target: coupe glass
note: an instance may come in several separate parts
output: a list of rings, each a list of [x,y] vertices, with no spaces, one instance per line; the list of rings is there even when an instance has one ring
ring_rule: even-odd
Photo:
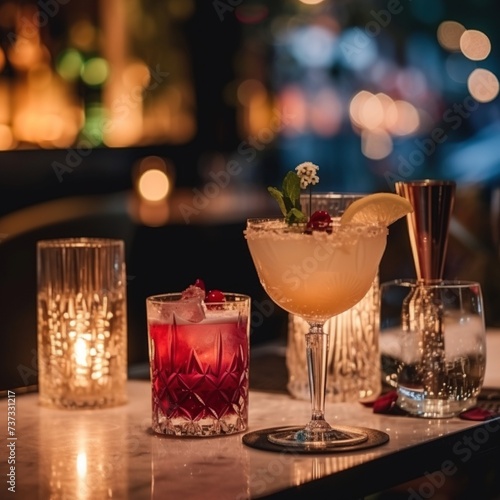
[[[301,317],[309,324],[309,331],[306,335],[306,354],[310,384],[311,400],[311,419],[305,426],[281,429],[270,429],[266,438],[276,445],[321,451],[360,444],[368,440],[368,434],[361,428],[334,428],[325,419],[325,393],[329,339],[323,328],[324,323],[329,319],[349,309],[361,300],[369,290],[377,274],[380,261],[386,246],[387,228],[373,225],[347,224],[341,225],[335,219],[331,231],[306,231],[305,225],[287,225],[284,219],[248,219],[245,235],[252,258],[262,286],[273,301],[288,312]]]

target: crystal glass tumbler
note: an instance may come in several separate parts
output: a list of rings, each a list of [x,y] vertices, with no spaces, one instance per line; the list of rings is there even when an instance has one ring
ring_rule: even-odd
[[[37,247],[38,301],[38,346],[39,392],[40,403],[44,406],[62,408],[103,408],[126,403],[127,358],[126,277],[123,240],[87,238],[71,238],[39,241]]]
[[[377,275],[370,289],[364,298],[352,308],[326,321],[323,329],[329,336],[329,343],[326,384],[326,400],[332,402],[372,401],[381,393],[381,376],[379,342],[379,280]],[[289,318],[286,357],[288,376],[287,389],[294,398],[307,400],[310,398],[310,394],[305,344],[309,326],[305,320],[290,313]],[[300,196],[303,211],[309,215],[318,210],[327,211],[333,218],[339,218],[350,204],[365,195],[353,193],[320,193]]]
[[[196,298],[184,299],[181,293],[170,293],[146,298],[152,395],[152,428],[156,433],[183,436],[207,436],[233,434],[247,430],[248,417],[250,296],[232,293],[224,293],[225,301],[206,304]]]
[[[432,418],[448,418],[474,406],[483,383],[486,365],[486,339],[482,296],[480,283],[454,280],[432,280],[424,282],[410,279],[387,282],[381,285],[380,335],[384,374],[388,383],[396,387],[398,395],[397,405],[414,415]]]

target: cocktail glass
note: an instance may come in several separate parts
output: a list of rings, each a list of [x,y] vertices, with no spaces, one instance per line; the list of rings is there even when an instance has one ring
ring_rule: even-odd
[[[341,224],[335,219],[332,231],[305,231],[304,225],[287,225],[284,219],[248,219],[245,237],[262,286],[273,301],[288,312],[302,317],[309,325],[309,331],[306,335],[306,354],[310,384],[311,400],[311,419],[305,426],[282,429],[270,429],[266,439],[276,445],[306,450],[332,450],[361,444],[368,440],[368,435],[363,428],[332,427],[325,419],[325,392],[329,338],[323,329],[324,323],[329,319],[349,309],[363,298],[370,288],[377,274],[380,261],[386,246],[387,228],[377,225]]]
[[[169,293],[146,298],[152,392],[152,428],[156,433],[183,436],[203,436],[224,435],[245,431],[247,427],[248,413],[250,296],[225,292],[225,301],[206,304],[195,298],[181,300],[182,293]]]

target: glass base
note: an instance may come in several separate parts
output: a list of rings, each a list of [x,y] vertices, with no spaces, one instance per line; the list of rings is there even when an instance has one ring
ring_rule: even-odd
[[[80,397],[73,395],[68,395],[64,396],[58,395],[48,395],[43,392],[39,393],[39,401],[40,405],[47,408],[60,409],[72,409],[76,410],[95,409],[101,409],[110,408],[123,405],[127,403],[127,397],[125,393],[121,394],[120,390],[116,394],[90,395],[92,396],[86,395]]]
[[[226,414],[223,418],[208,417],[196,420],[188,418],[169,418],[164,415],[160,409],[152,415],[152,428],[155,433],[168,435],[194,437],[219,436],[238,433],[246,431],[247,427],[247,418],[246,414]]]
[[[370,428],[339,425],[332,430],[337,434],[325,437],[334,437],[333,441],[312,441],[302,440],[304,428],[303,426],[291,427],[279,427],[262,429],[245,434],[242,439],[244,445],[260,450],[280,453],[301,454],[326,454],[350,452],[381,446],[389,441],[389,434]]]
[[[295,428],[282,431],[268,433],[267,439],[271,442],[278,445],[288,447],[314,449],[329,449],[357,445],[368,440],[368,435],[362,431],[356,432],[349,432],[333,428],[326,430],[311,431],[306,428]]]
[[[410,398],[405,394],[398,390],[397,406],[406,411],[412,415],[427,418],[451,418],[470,408],[474,407],[477,403],[477,398],[473,397],[467,400],[463,400],[423,399],[414,399]]]

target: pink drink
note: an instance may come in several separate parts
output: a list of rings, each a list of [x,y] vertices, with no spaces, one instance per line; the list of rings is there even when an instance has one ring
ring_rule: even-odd
[[[248,312],[238,311],[231,303],[225,302],[205,311],[206,318],[198,323],[188,322],[174,315],[171,322],[163,322],[149,319],[153,420],[153,429],[157,432],[167,434],[201,436],[208,435],[229,434],[246,430],[248,413],[248,368],[249,364],[248,341]],[[241,306],[244,302],[235,302]]]

